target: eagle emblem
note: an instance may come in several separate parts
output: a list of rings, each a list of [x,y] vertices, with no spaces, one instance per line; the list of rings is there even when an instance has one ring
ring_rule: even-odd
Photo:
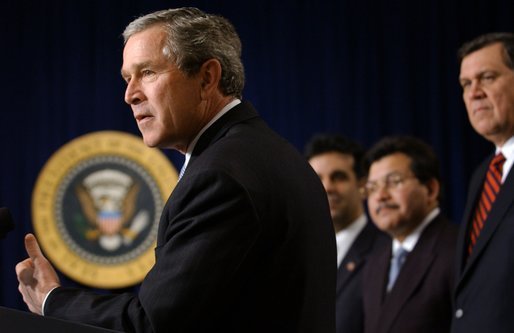
[[[142,230],[149,225],[149,213],[145,210],[140,210],[136,215],[136,202],[140,187],[131,177],[122,171],[111,169],[104,169],[90,174],[76,187],[75,191],[85,217],[90,225],[84,236],[90,241],[97,241],[102,248],[108,251],[114,251],[125,245],[130,245]]]

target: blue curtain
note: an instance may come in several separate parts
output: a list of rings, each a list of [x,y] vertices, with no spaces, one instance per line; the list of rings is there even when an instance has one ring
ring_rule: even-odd
[[[17,288],[14,265],[26,256],[23,246],[23,235],[32,230],[31,211],[31,194],[38,174],[53,152],[72,139],[93,131],[116,130],[139,134],[130,109],[123,101],[124,85],[119,73],[122,57],[121,33],[128,22],[141,14],[170,7],[196,6],[208,12],[221,14],[233,22],[241,36],[247,79],[244,97],[252,102],[272,127],[300,150],[312,134],[320,132],[337,132],[355,138],[367,147],[386,134],[408,134],[420,137],[432,145],[441,159],[444,187],[443,209],[457,224],[460,220],[470,175],[476,164],[494,148],[473,132],[468,122],[458,83],[459,66],[455,53],[462,43],[482,33],[493,31],[514,31],[514,4],[512,0],[397,1],[345,0],[310,1],[239,0],[215,1],[99,0],[51,1],[6,0],[0,3],[0,23],[3,29],[0,47],[1,66],[0,85],[3,105],[0,109],[0,207],[10,207],[17,229],[0,242],[0,305],[25,309]],[[166,152],[178,170],[183,159],[178,153]],[[74,284],[63,276],[63,284]]]

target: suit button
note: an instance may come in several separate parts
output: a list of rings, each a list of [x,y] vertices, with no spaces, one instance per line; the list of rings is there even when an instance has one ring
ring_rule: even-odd
[[[457,309],[455,313],[455,318],[459,319],[460,318],[463,316],[464,312],[462,309]]]

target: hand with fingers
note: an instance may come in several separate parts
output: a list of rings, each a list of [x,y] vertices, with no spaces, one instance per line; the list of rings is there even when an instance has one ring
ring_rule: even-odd
[[[23,297],[24,302],[26,303],[30,311],[38,314],[42,314],[42,306],[45,298],[50,291],[60,285],[59,279],[55,270],[46,258],[42,253],[35,236],[28,233],[25,237],[25,247],[29,257],[16,265],[16,272],[19,283],[19,290]]]

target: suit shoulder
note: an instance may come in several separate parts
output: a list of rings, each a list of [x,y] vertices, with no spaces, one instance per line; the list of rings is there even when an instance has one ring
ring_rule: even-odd
[[[458,233],[459,228],[457,224],[445,217],[444,218],[444,222],[442,225],[442,233],[446,235],[448,236],[446,237],[452,237],[456,238]]]
[[[442,221],[444,222],[440,224],[439,231],[437,235],[438,239],[436,247],[438,251],[446,252],[451,254],[455,251],[459,228],[456,224],[446,218]]]

